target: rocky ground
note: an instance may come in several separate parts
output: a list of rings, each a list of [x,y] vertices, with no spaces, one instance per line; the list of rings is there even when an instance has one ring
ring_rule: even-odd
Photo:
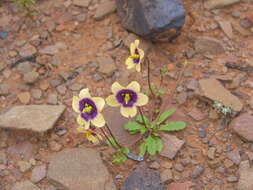
[[[148,158],[145,163],[138,163],[130,160],[120,165],[111,165],[111,157],[113,150],[104,144],[92,145],[76,132],[75,116],[71,107],[72,96],[78,93],[81,88],[88,87],[96,95],[106,97],[110,92],[110,85],[116,80],[124,84],[137,79],[147,90],[147,68],[143,67],[143,72],[139,75],[132,71],[126,71],[124,61],[128,54],[127,45],[137,37],[124,30],[116,13],[115,4],[108,0],[101,1],[97,0],[40,0],[36,6],[38,12],[32,20],[24,16],[15,5],[1,1],[0,14],[0,114],[0,190],[54,190],[58,189],[81,190],[112,190],[116,189],[129,190],[138,188],[142,190],[237,190],[253,190],[253,171],[251,164],[253,157],[253,118],[252,114],[253,104],[253,84],[252,80],[253,62],[253,4],[251,0],[211,0],[207,1],[185,0],[186,20],[181,35],[170,43],[161,43],[153,44],[143,40],[142,47],[151,59],[152,82],[161,89],[165,90],[162,108],[177,107],[178,113],[170,120],[184,120],[187,124],[187,130],[163,136],[165,147],[159,156]],[[131,146],[140,138],[137,136],[128,136],[120,127],[126,120],[118,116],[117,110],[107,108],[104,113],[113,131],[123,145]],[[228,126],[207,100],[216,100],[230,106],[238,113]],[[168,72],[161,74],[159,69],[168,67]],[[153,108],[151,104],[145,108],[147,114]],[[30,55],[26,61],[19,59]],[[188,62],[186,68],[180,63]]]

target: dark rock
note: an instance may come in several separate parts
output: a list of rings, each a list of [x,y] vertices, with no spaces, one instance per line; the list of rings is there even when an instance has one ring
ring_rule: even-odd
[[[171,39],[176,36],[179,32],[184,23],[185,19],[185,11],[183,6],[181,2],[177,0],[127,0],[129,1],[121,0],[116,1],[118,13],[122,20],[123,25],[126,29],[131,31],[136,34],[153,41],[167,41]]]
[[[165,188],[161,181],[159,173],[153,170],[148,168],[144,165],[139,165],[135,171],[128,176],[124,184],[120,190],[161,190],[165,190]]]
[[[0,39],[6,39],[8,37],[8,33],[6,32],[0,32]]]

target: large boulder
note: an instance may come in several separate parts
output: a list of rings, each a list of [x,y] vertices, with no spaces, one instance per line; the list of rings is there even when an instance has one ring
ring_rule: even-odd
[[[129,1],[121,0],[116,0],[117,7],[118,13],[122,20],[123,26],[128,30],[136,34],[153,41],[167,41],[178,35],[185,21],[185,11],[182,2],[179,0],[127,0]]]

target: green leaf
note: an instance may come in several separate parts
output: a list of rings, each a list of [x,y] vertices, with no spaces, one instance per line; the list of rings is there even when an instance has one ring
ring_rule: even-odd
[[[152,156],[156,154],[157,148],[157,144],[155,138],[154,138],[151,136],[149,136],[146,140],[147,151],[151,156],[152,154]]]
[[[139,152],[140,150],[139,155],[140,156],[144,156],[147,150],[147,147],[145,142],[143,142],[139,147]]]
[[[169,118],[176,110],[174,109],[169,109],[167,110],[160,115],[157,122],[156,121],[157,125],[159,125]]]
[[[126,156],[116,156],[114,160],[113,159],[112,163],[117,164],[119,164],[124,162],[128,159],[127,158]]]
[[[160,69],[161,74],[162,73],[166,73],[168,71],[167,67],[163,67],[161,68]]]
[[[140,114],[138,114],[136,118],[136,121],[144,124],[143,121],[144,118],[145,123],[148,124],[149,123],[149,119],[147,117],[143,116],[143,118],[142,118]]]
[[[161,141],[160,137],[156,137],[157,151],[160,152],[161,152],[163,147],[162,140]]]
[[[178,131],[183,129],[187,126],[186,125],[184,122],[170,122],[172,123],[165,124],[161,126],[159,130],[162,131]]]
[[[149,90],[145,90],[142,92],[146,95],[150,94],[149,93]]]
[[[131,151],[127,148],[123,148],[122,153],[126,155],[128,155],[130,152]]]
[[[165,91],[163,90],[157,90],[157,94],[160,95],[166,94],[165,93]]]

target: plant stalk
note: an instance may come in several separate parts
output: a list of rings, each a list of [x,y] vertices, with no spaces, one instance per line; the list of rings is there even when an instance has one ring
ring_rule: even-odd
[[[148,69],[148,83],[149,89],[151,93],[154,98],[156,97],[155,93],[154,93],[151,85],[151,81],[150,77],[151,79],[150,74],[150,62],[149,58],[146,58]]]
[[[140,107],[137,107],[140,114],[145,127],[147,128],[145,129],[149,129],[145,121],[143,113]]]
[[[110,134],[110,135],[113,139],[115,143],[116,143],[119,148],[122,148],[122,146],[120,145],[115,137],[109,127],[107,123],[105,125]]]
[[[103,128],[100,128],[104,136],[112,146],[117,152],[117,147],[113,146],[113,144],[110,139],[107,135]]]

